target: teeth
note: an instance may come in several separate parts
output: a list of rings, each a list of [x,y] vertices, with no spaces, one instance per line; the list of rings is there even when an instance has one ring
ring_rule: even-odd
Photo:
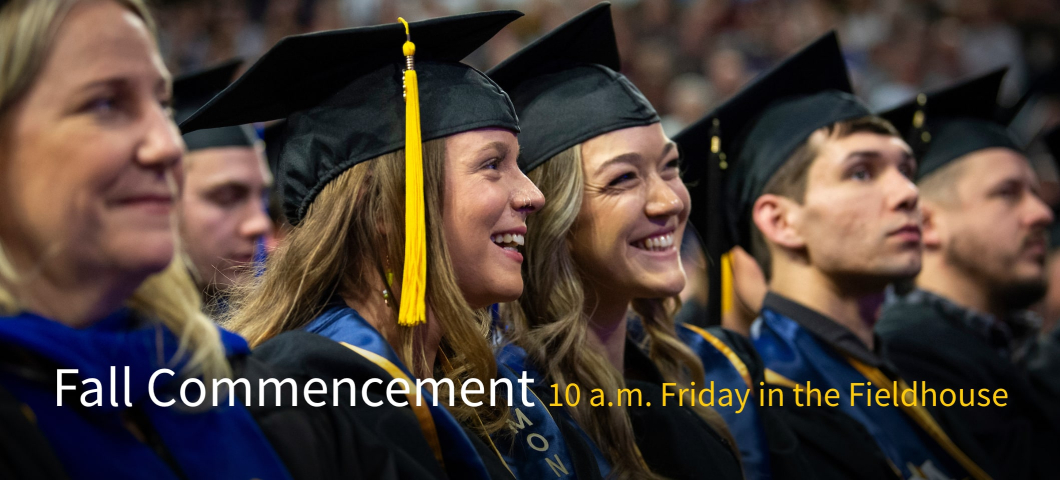
[[[524,235],[518,234],[499,234],[491,237],[491,240],[503,248],[514,250],[519,246],[523,246],[525,243],[525,239]]]
[[[674,245],[673,234],[669,233],[661,236],[650,237],[642,241],[638,242],[637,246],[644,249],[652,251],[664,251],[669,249]]]

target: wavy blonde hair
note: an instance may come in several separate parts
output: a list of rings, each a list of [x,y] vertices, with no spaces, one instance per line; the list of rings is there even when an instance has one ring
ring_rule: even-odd
[[[201,301],[195,286],[179,258],[179,242],[174,228],[175,243],[178,247],[171,264],[160,272],[147,278],[125,303],[134,310],[148,318],[161,323],[180,339],[179,357],[188,356],[188,362],[180,374],[187,376],[203,376],[207,381],[232,375],[217,328],[201,311]],[[74,6],[86,0],[13,0],[0,9],[0,125],[7,129],[12,108],[27,94],[39,75],[50,52],[61,24]],[[11,315],[24,310],[24,303],[18,291],[33,274],[17,270],[0,242],[0,314]],[[155,24],[143,0],[90,0],[95,1],[115,1],[142,19],[151,33],[156,34]],[[58,244],[47,251],[62,247]]]
[[[569,250],[569,240],[581,209],[585,190],[580,143],[556,155],[528,174],[548,200],[542,210],[529,217],[523,269],[525,288],[520,300],[502,306],[502,319],[509,327],[511,341],[525,350],[533,364],[562,391],[572,384],[602,389],[608,404],[617,405],[609,408],[592,407],[586,401],[568,409],[572,416],[600,448],[611,464],[613,478],[658,478],[644,462],[636,445],[628,413],[617,397],[618,390],[625,387],[624,374],[615,368],[599,349],[584,347],[592,343],[584,278]],[[675,336],[674,315],[680,304],[677,297],[661,299],[637,299],[629,305],[641,320],[646,332],[649,355],[667,382],[675,382],[687,389],[692,380],[702,385],[704,370],[699,358]],[[697,411],[717,429],[720,422],[722,432],[728,432],[717,413]]]
[[[336,296],[359,300],[382,294],[377,286],[385,284],[386,272],[396,272],[395,282],[403,270],[404,234],[404,150],[399,150],[353,166],[329,182],[313,201],[301,223],[290,231],[281,245],[267,259],[263,276],[235,290],[225,326],[245,336],[254,346],[286,331],[301,329],[322,312],[327,302]],[[396,327],[388,341],[417,378],[443,376],[459,386],[467,378],[490,379],[496,376],[496,364],[487,337],[491,320],[488,310],[472,310],[459,289],[444,235],[442,210],[445,180],[445,138],[424,142],[424,171],[427,241],[427,304],[443,333],[439,349],[452,366],[452,370],[438,371],[428,363],[422,340],[428,326]],[[457,419],[486,435],[500,429],[507,417],[507,409],[485,405],[475,410],[459,401],[451,410]],[[390,319],[396,326],[398,300],[391,301]]]

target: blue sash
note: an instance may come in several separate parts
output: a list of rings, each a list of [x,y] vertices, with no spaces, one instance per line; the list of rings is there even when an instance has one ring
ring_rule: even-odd
[[[563,416],[558,420],[554,419],[547,407],[538,395],[548,395],[550,386],[544,384],[535,367],[528,363],[524,349],[508,343],[497,355],[498,369],[501,376],[509,378],[517,388],[516,380],[525,372],[530,381],[530,389],[534,394],[527,399],[535,404],[532,408],[522,407],[522,398],[517,398],[513,405],[509,427],[516,433],[513,439],[509,432],[494,435],[499,447],[502,441],[511,453],[502,453],[510,465],[520,464],[519,472],[514,472],[520,479],[575,478],[571,458],[556,421],[564,421],[576,429],[592,450],[602,478],[606,478],[610,472],[610,465],[595,443],[563,409],[559,414]],[[538,451],[545,442],[530,438],[536,435],[547,439],[547,449]],[[561,458],[569,475],[554,467]],[[523,424],[534,427],[524,429]],[[519,390],[514,390],[515,395],[520,395]]]
[[[87,329],[76,329],[30,313],[0,318],[0,348],[17,347],[41,356],[61,368],[77,369],[79,373],[62,375],[63,385],[77,385],[91,404],[97,397],[87,392],[94,384],[82,385],[81,380],[92,378],[100,381],[102,406],[82,407],[79,395],[66,395],[62,407],[57,406],[56,387],[58,372],[48,373],[49,381],[43,384],[14,372],[0,371],[0,383],[32,411],[32,419],[48,440],[67,473],[73,478],[128,478],[179,479],[178,474],[147,444],[140,441],[125,427],[122,415],[131,409],[125,406],[125,366],[129,366],[128,399],[147,419],[184,478],[221,479],[241,478],[290,479],[288,472],[250,414],[238,399],[231,408],[226,400],[219,400],[219,407],[190,411],[179,407],[180,378],[162,374],[155,379],[155,393],[160,403],[176,396],[177,404],[171,407],[159,407],[149,398],[149,379],[158,369],[167,368],[179,373],[187,358],[176,358],[178,339],[167,329],[159,325],[134,326],[136,317],[125,308]],[[250,350],[242,338],[221,329],[221,339],[228,355],[246,354]],[[188,400],[198,399],[199,389],[189,385]],[[213,404],[208,394],[203,405]],[[110,371],[112,365],[116,369],[113,382]],[[111,404],[112,391],[118,407]]]
[[[354,310],[344,305],[330,307],[305,327],[306,330],[371,352],[384,358],[399,368],[412,382],[417,380],[401,362],[396,353],[382,335]],[[451,478],[488,480],[490,477],[478,453],[460,424],[441,404],[435,407],[433,397],[426,391],[421,389],[424,404],[430,412],[439,440],[445,467]]]
[[[896,407],[866,406],[863,396],[851,407],[850,392],[852,382],[866,384],[870,381],[835,350],[821,343],[811,334],[794,321],[766,307],[752,328],[752,339],[767,368],[805,387],[808,383],[823,394],[828,389],[836,389],[840,394],[837,408],[864,426],[884,453],[906,478],[913,478],[913,468],[921,468],[929,463],[950,478],[957,478],[952,472],[957,468],[951,458],[939,450],[934,442],[926,443],[923,431],[915,426],[901,409]],[[877,385],[858,387],[858,391],[874,397]],[[892,385],[883,385],[888,390]],[[800,398],[806,399],[805,392]]]
[[[769,447],[761,417],[754,402],[759,393],[757,386],[751,390],[751,380],[738,370],[734,361],[746,369],[742,362],[731,350],[727,353],[720,350],[711,340],[722,341],[705,331],[697,331],[685,325],[677,325],[676,330],[677,336],[699,356],[705,370],[705,381],[716,389],[726,389],[746,391],[750,389],[752,397],[744,410],[737,414],[740,405],[725,406],[713,405],[714,410],[721,414],[738,444],[746,478],[767,480],[772,478],[769,455]]]

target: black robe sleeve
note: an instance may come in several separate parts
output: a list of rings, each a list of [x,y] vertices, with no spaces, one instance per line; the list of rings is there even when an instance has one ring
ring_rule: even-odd
[[[645,461],[652,471],[667,478],[678,479],[712,478],[717,479],[743,479],[742,465],[736,447],[689,407],[678,404],[676,398],[671,396],[664,402],[662,386],[664,379],[650,358],[628,337],[625,348],[624,365],[627,388],[640,390],[643,401],[638,404],[635,400],[627,407],[635,437],[636,443]]]
[[[926,382],[927,387],[940,391],[944,389],[1005,389],[1008,394],[1008,406],[928,407],[941,426],[958,446],[983,469],[997,479],[1050,478],[1055,474],[1055,453],[1060,450],[1059,429],[1031,385],[1025,373],[1009,361],[1001,357],[974,333],[930,306],[924,305],[899,304],[885,310],[875,328],[882,341],[886,356],[897,368],[907,382]]]
[[[817,478],[811,474],[814,466],[803,452],[795,432],[781,413],[772,408],[758,408],[769,449],[769,459],[772,476],[776,480]],[[753,387],[759,389],[764,379],[764,364],[750,340],[735,332],[716,326],[706,329],[713,335],[724,342],[740,359],[748,369]]]
[[[781,424],[795,437],[800,455],[811,467],[805,471],[802,461],[789,467],[785,472],[788,478],[814,478],[822,480],[867,479],[894,480],[900,477],[864,426],[834,407],[796,406],[794,390],[783,386],[767,384],[767,388],[779,390],[783,399],[783,406],[775,405],[761,408],[762,413],[779,420],[772,422],[774,426]],[[773,443],[771,439],[769,448],[773,449]]]
[[[0,386],[0,479],[21,479],[60,480],[69,478],[63,470],[48,441],[34,424],[32,419],[26,416],[23,405],[9,392]]]
[[[628,406],[628,410],[637,445],[645,461],[653,472],[671,479],[743,479],[743,474],[739,459],[728,441],[712,428],[690,408],[676,405],[674,397],[669,397],[664,407],[661,387],[654,383],[627,379],[627,388],[641,390],[644,404]]]
[[[351,406],[347,388],[342,388],[338,406],[332,405],[331,379],[348,378],[354,381],[358,397],[366,380],[374,378],[386,379],[390,377],[384,370],[340,344],[324,337],[306,332],[286,332],[262,344],[248,357],[239,362],[237,375],[248,379],[254,387],[258,378],[293,378],[299,385],[299,393],[307,380],[319,378],[328,385],[329,394],[319,399],[329,402],[325,407],[308,407],[300,398],[297,406],[289,405],[289,392],[280,407],[275,405],[275,391],[266,391],[266,406],[260,408],[257,390],[252,387],[251,412],[295,479],[340,479],[361,478],[384,479],[424,479],[447,478],[422,433],[414,413],[408,408],[393,406],[386,402],[385,383],[370,385],[367,395],[368,400],[385,402],[379,408],[366,405],[365,398],[357,398],[355,406]]]

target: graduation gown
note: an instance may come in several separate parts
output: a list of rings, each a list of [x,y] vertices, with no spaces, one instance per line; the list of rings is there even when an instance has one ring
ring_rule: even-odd
[[[808,461],[799,451],[798,442],[793,432],[775,412],[762,409],[757,406],[759,383],[764,380],[761,361],[746,338],[719,327],[701,328],[691,325],[677,325],[677,336],[700,357],[704,367],[706,385],[714,388],[716,392],[724,389],[737,392],[749,392],[743,407],[736,401],[727,407],[716,402],[714,408],[723,416],[739,447],[745,474],[748,479],[760,479],[805,478],[810,469]]]
[[[802,386],[802,402],[807,402],[806,385],[825,393],[829,389],[837,389],[839,396],[835,410],[861,423],[903,478],[911,478],[923,472],[937,478],[989,478],[976,462],[982,454],[964,436],[958,437],[959,444],[939,428],[936,413],[921,407],[867,406],[864,399],[875,394],[877,385],[889,390],[893,382],[899,382],[900,388],[905,385],[893,366],[877,353],[869,350],[848,330],[825,316],[770,291],[764,300],[761,316],[752,327],[752,340],[775,383]],[[861,383],[859,389],[865,396],[851,397],[852,385]]]
[[[677,405],[675,397],[669,397],[664,403],[662,386],[665,380],[649,357],[632,340],[627,338],[624,361],[627,388],[640,389],[644,400],[643,404],[627,406],[638,447],[645,461],[654,472],[670,479],[744,479],[736,447],[732,444],[690,408]]]
[[[432,397],[424,391],[424,404],[428,405],[445,465],[451,478],[553,478],[588,479],[599,478],[592,455],[581,439],[576,437],[569,440],[541,402],[532,407],[521,406],[518,377],[510,370],[498,364],[498,375],[511,381],[515,398],[508,429],[503,429],[491,438],[482,439],[469,428],[460,425],[443,406],[434,407]],[[401,363],[393,349],[375,329],[353,309],[341,304],[332,304],[305,329],[359,350],[355,354],[375,356],[373,362],[387,365],[387,373],[381,377],[387,382],[397,370],[414,383],[416,379]],[[490,381],[482,379],[487,387]]]
[[[946,430],[967,429],[984,453],[983,463],[994,477],[1000,479],[1046,478],[1055,476],[1055,453],[1060,450],[1060,425],[1055,414],[1056,406],[1042,399],[1027,371],[999,354],[984,337],[962,322],[956,310],[944,308],[940,302],[910,302],[899,300],[886,306],[875,328],[883,342],[887,355],[909,380],[926,382],[927,387],[940,391],[944,389],[1004,389],[1008,393],[1007,406],[963,407],[957,404],[944,410],[952,417],[948,422],[939,421]]]
[[[2,467],[19,473],[14,478],[62,478],[61,472],[70,478],[155,478],[159,479],[230,478],[288,479],[293,478],[251,415],[240,403],[196,410],[161,406],[150,400],[150,378],[162,367],[178,373],[186,360],[176,357],[178,339],[164,327],[146,321],[124,308],[86,329],[75,329],[30,313],[0,318],[0,384],[5,422],[1,438],[8,438],[12,431],[27,432],[15,451],[27,452],[24,459],[9,451],[3,455],[8,466]],[[161,402],[178,395],[179,382],[175,376],[161,375],[155,382],[153,391]],[[228,356],[244,355],[250,350],[239,336],[221,331],[221,339]],[[58,391],[59,381],[73,389]],[[60,379],[58,369],[71,369]],[[188,397],[195,399],[194,386]],[[12,414],[15,407],[22,416]]]

